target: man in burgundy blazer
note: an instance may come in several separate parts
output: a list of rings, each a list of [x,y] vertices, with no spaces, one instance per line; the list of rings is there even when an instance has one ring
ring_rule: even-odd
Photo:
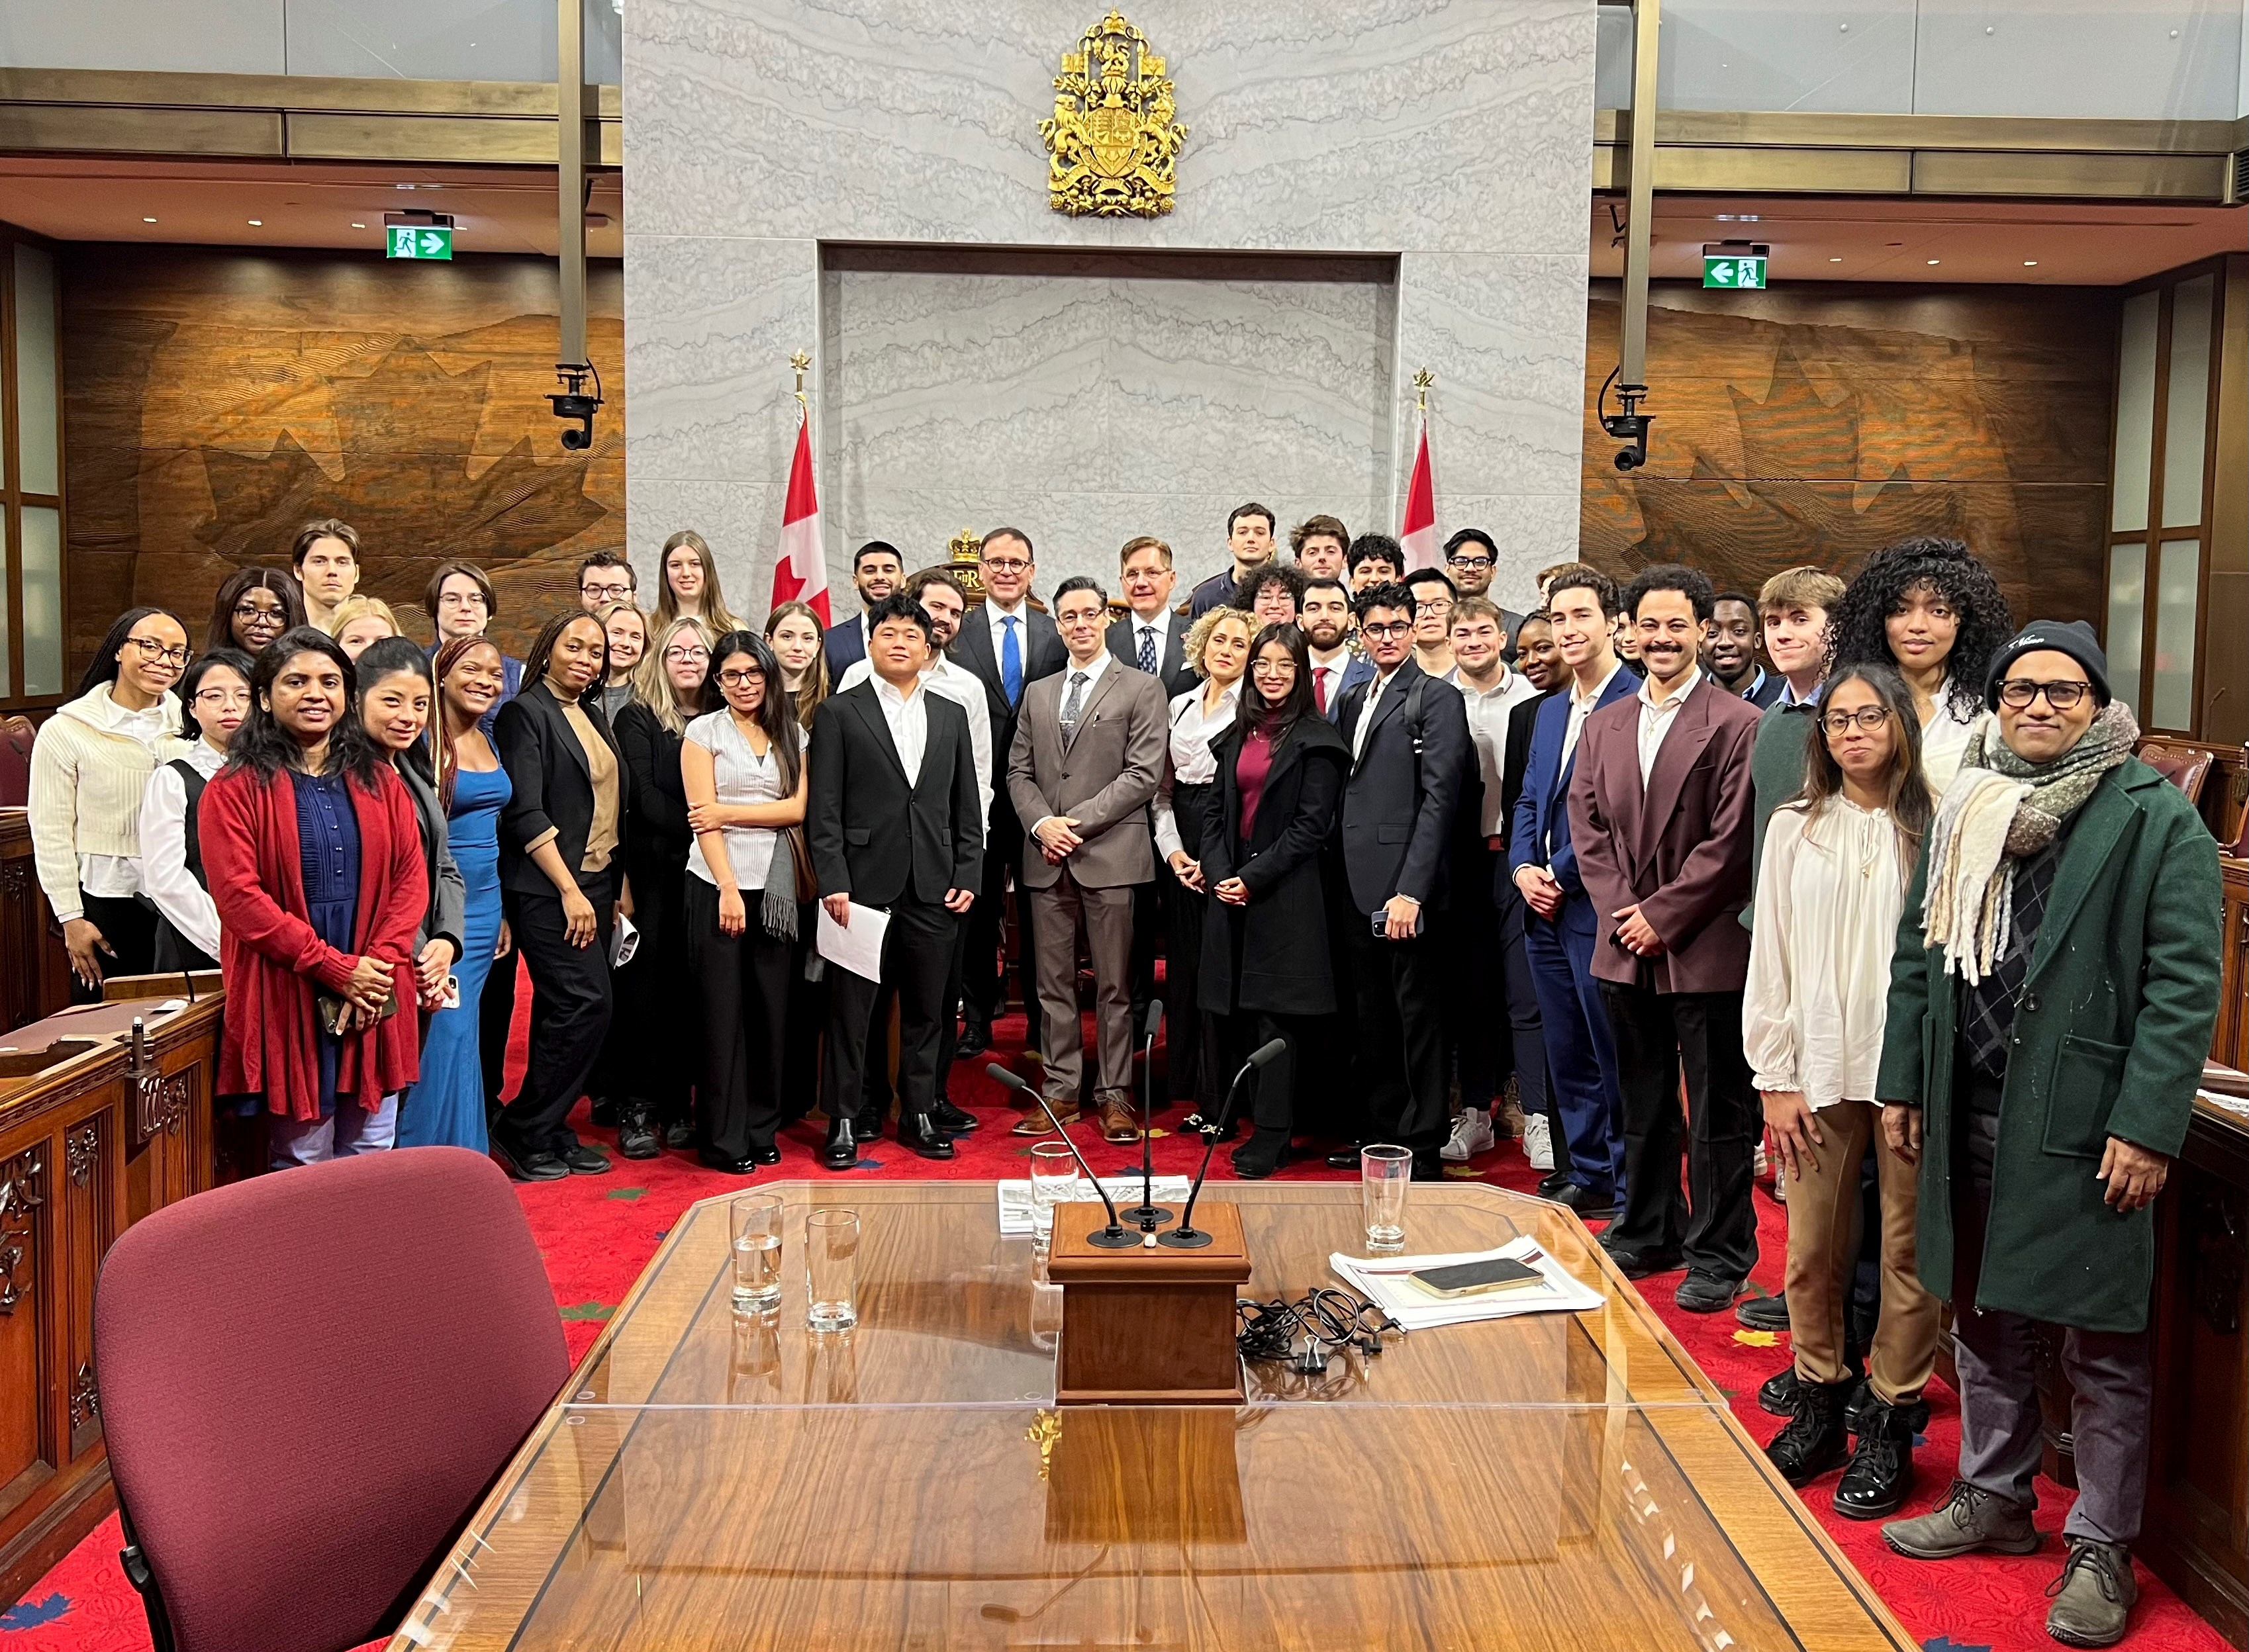
[[[1578,867],[1600,926],[1592,963],[1614,1040],[1624,1110],[1626,1189],[1622,1211],[1601,1240],[1629,1278],[1686,1266],[1676,1303],[1694,1312],[1730,1307],[1757,1258],[1750,1174],[1761,1112],[1742,1045],[1742,1001],[1750,949],[1737,916],[1749,898],[1753,792],[1750,766],[1759,710],[1698,669],[1697,655],[1715,606],[1711,584],[1701,572],[1670,565],[1645,569],[1624,593],[1623,611],[1634,625],[1647,675],[1637,694],[1591,714],[1585,724],[1567,806]],[[1690,1194],[1682,1203],[1680,1170],[1683,1143]],[[1682,1121],[1680,1097],[1683,1062],[1690,1110]]]

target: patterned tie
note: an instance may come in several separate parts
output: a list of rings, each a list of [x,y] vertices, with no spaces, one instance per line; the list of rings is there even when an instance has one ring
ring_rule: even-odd
[[[1158,668],[1155,645],[1155,628],[1152,624],[1143,623],[1139,628],[1139,642],[1137,665],[1139,671],[1154,675]]]
[[[1328,678],[1331,667],[1317,667],[1315,670],[1315,691],[1317,709],[1321,716],[1325,716],[1328,711]]]
[[[1070,673],[1067,691],[1061,708],[1059,720],[1066,751],[1073,743],[1078,724],[1087,675],[1080,669]]]
[[[1001,661],[1001,668],[1003,692],[1010,708],[1019,703],[1023,685],[1021,648],[1016,632],[1020,616],[1008,615],[1002,620],[1004,630]]]

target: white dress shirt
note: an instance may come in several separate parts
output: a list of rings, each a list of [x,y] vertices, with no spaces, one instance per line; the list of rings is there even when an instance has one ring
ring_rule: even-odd
[[[941,654],[919,675],[925,688],[959,704],[967,715],[973,766],[978,781],[980,819],[989,819],[994,764],[987,693],[981,682],[973,674]],[[841,693],[873,676],[870,663],[863,659],[848,668],[836,692]]]
[[[1310,665],[1315,682],[1315,705],[1324,703],[1327,711],[1333,712],[1345,675],[1352,657],[1348,647],[1339,647],[1324,661],[1317,650],[1308,650]]]
[[[995,666],[1003,661],[1005,639],[1007,633],[1006,620],[1012,617],[1018,622],[1014,627],[1020,657],[1027,673],[1029,663],[1028,618],[1031,611],[1027,598],[1010,609],[1002,608],[996,600],[987,596],[982,606],[982,612],[989,627]]]
[[[1507,732],[1512,708],[1536,696],[1537,691],[1522,674],[1503,666],[1491,688],[1481,690],[1462,678],[1457,668],[1442,678],[1461,692],[1482,782],[1480,833],[1487,840],[1503,837],[1505,827],[1502,802]]]
[[[1569,696],[1565,742],[1561,753],[1559,769],[1565,770],[1569,767],[1585,719],[1595,708],[1614,678],[1625,668],[1620,661],[1590,693],[1581,695],[1573,677]]]
[[[1152,655],[1156,675],[1162,675],[1173,616],[1171,608],[1165,605],[1148,616],[1129,612],[1126,620],[1126,654],[1128,661],[1137,668],[1144,633],[1152,633]]]
[[[1076,676],[1083,676],[1083,682],[1080,692],[1080,706],[1081,715],[1101,676],[1115,659],[1104,645],[1097,651],[1090,661],[1082,666],[1066,657],[1063,669],[1058,677],[1063,688],[1056,702],[1056,718],[1059,724],[1062,708],[1069,703],[1070,681]]]
[[[1894,824],[1884,810],[1865,810],[1836,797],[1813,816],[1800,805],[1784,805],[1771,816],[1757,885],[1757,922],[1753,929],[1743,1011],[1744,1052],[1760,1091],[1799,1091],[1814,1110],[1846,1100],[1873,1102],[1882,1051],[1892,958],[1908,881]]]
[[[1397,675],[1397,668],[1384,674],[1378,667],[1377,675],[1369,683],[1356,724],[1352,731],[1351,748],[1353,764],[1357,763],[1374,719],[1374,712],[1379,698]]]
[[[212,898],[185,865],[186,787],[182,779],[168,760],[154,770],[143,796],[139,824],[138,887],[186,942],[211,958],[220,956],[220,925]],[[199,738],[181,755],[208,782],[226,762],[226,754]]]
[[[927,741],[926,699],[917,681],[916,691],[908,696],[886,680],[878,676],[873,679],[876,694],[884,711],[900,762],[911,787],[917,785]]]
[[[1202,704],[1206,685],[1199,685],[1173,697],[1170,703],[1167,765],[1157,793],[1154,815],[1155,838],[1159,853],[1167,862],[1170,854],[1184,851],[1172,801],[1175,785],[1207,785],[1217,779],[1217,764],[1210,744],[1230,728],[1236,716],[1241,685],[1239,680],[1223,689],[1217,710],[1206,717]]]
[[[1964,712],[1954,711],[1950,697],[1950,678],[1936,690],[1934,715],[1922,728],[1922,760],[1923,775],[1934,796],[1941,797],[1957,773],[1975,726],[1984,714],[1979,705]]]
[[[1699,667],[1690,665],[1684,678],[1670,695],[1659,703],[1654,696],[1654,682],[1652,676],[1643,682],[1639,690],[1638,757],[1640,777],[1645,790],[1656,759],[1681,707],[1702,678]]]

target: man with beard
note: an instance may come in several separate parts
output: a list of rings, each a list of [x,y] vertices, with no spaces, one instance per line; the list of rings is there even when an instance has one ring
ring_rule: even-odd
[[[1446,541],[1444,567],[1460,598],[1475,596],[1495,600],[1490,591],[1496,572],[1496,542],[1482,528],[1470,527],[1459,530]],[[1517,639],[1525,616],[1502,607],[1500,610],[1502,627],[1509,641],[1503,655],[1503,662],[1513,667],[1518,661]]]
[[[1306,582],[1302,593],[1298,621],[1306,636],[1316,709],[1331,723],[1338,721],[1344,693],[1375,675],[1372,662],[1349,648],[1352,616],[1351,593],[1338,579],[1323,576]]]
[[[903,557],[896,547],[885,541],[871,540],[860,546],[853,557],[852,582],[863,603],[863,614],[841,620],[828,627],[825,646],[831,676],[839,680],[853,662],[867,658],[869,616],[876,605],[897,593],[903,580]]]

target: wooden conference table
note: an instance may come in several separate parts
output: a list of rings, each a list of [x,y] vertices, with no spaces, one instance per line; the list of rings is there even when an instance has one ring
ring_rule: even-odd
[[[1418,1184],[1409,1196],[1407,1249],[1420,1253],[1482,1249],[1527,1232],[1605,1298],[1598,1312],[1468,1324],[1391,1338],[1379,1358],[1339,1357],[1321,1377],[1252,1365],[1245,1407],[1052,1407],[1062,1291],[1041,1281],[1030,1240],[998,1235],[990,1182],[773,1183],[789,1200],[781,1308],[763,1320],[732,1312],[726,1201],[707,1200],[685,1212],[564,1394],[526,1441],[391,1644],[394,1652],[533,1649],[1661,1649],[1919,1651],[1732,1418],[1724,1401],[1564,1209],[1478,1185]],[[1355,1183],[1214,1186],[1241,1207],[1257,1272],[1249,1293],[1293,1298],[1330,1278],[1326,1258],[1362,1241]],[[803,1219],[815,1205],[861,1212],[859,1326],[822,1338],[804,1329]]]

